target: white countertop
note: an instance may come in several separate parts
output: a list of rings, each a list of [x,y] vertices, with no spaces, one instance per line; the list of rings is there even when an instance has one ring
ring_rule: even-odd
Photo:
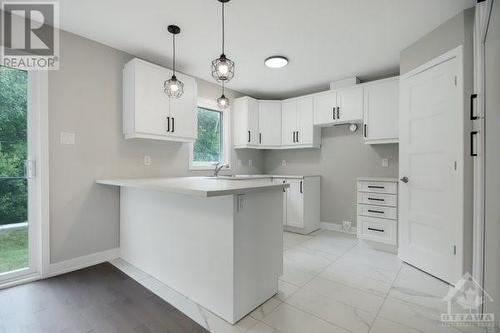
[[[97,180],[98,184],[137,188],[191,195],[207,197],[241,194],[272,189],[280,189],[289,187],[289,184],[275,184],[250,177],[244,181],[239,181],[209,177],[176,177],[174,178],[153,178]],[[270,176],[261,177],[259,179],[270,178]]]
[[[358,177],[357,180],[360,181],[367,181],[384,182],[398,182],[400,181],[396,178],[392,178],[376,177]]]
[[[268,174],[264,174],[242,175],[235,175],[235,177],[227,176],[226,176],[222,174],[218,177],[228,177],[224,179],[240,180],[259,179],[275,178],[288,179],[303,179],[309,177],[321,177],[318,175],[284,175]]]

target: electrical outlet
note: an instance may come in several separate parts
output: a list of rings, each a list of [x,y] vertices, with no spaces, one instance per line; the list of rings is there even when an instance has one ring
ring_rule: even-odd
[[[253,161],[250,159],[248,162],[248,166],[251,167],[253,166]]]
[[[389,166],[389,162],[387,158],[383,158],[382,161],[382,167],[387,167]]]
[[[60,144],[65,145],[74,145],[75,143],[75,133],[73,132],[61,132],[60,135]]]
[[[149,155],[144,155],[144,157],[143,161],[145,166],[151,166],[152,162],[151,156]]]
[[[242,161],[238,159],[237,162],[237,166],[240,167],[242,166]]]
[[[352,226],[352,222],[350,221],[343,221],[342,223],[342,227],[344,232],[351,232]]]
[[[287,164],[286,160],[282,160],[281,162],[281,166],[286,166]]]

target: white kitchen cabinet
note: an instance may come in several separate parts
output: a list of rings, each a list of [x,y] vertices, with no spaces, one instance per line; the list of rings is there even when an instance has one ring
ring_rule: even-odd
[[[259,133],[259,105],[258,101],[250,97],[241,97],[233,101],[233,106],[232,108],[234,117],[233,138],[235,148],[258,148],[260,136]]]
[[[397,245],[398,207],[398,180],[386,178],[358,178],[357,185],[357,238],[390,245],[394,250]]]
[[[355,86],[354,87],[344,88],[337,90],[337,108],[335,118],[335,123],[342,123],[361,122],[363,118],[363,86]]]
[[[291,186],[285,190],[284,197],[284,219],[283,223],[285,230],[303,234],[308,234],[320,228],[320,176],[303,176],[305,177],[285,178],[274,178],[272,182],[279,183],[287,183]]]
[[[364,90],[364,122],[363,133],[365,143],[372,144],[397,143],[399,139],[399,77],[392,78],[378,81],[365,85]]]
[[[334,123],[336,115],[337,107],[337,92],[332,90],[324,92],[314,95],[314,125],[329,125]]]
[[[272,101],[258,100],[259,136],[259,148],[273,149],[281,147],[282,137],[281,131],[282,113],[282,105],[281,101]]]
[[[313,124],[313,96],[304,96],[306,97],[296,98],[284,101],[282,105],[282,148],[319,148],[321,139],[320,134],[320,129],[315,128]]]
[[[171,99],[163,92],[163,82],[172,76],[171,70],[147,62],[136,58],[125,64],[123,72],[123,132],[126,139],[140,138],[172,141],[191,142],[197,138],[197,119],[196,115],[197,99],[197,85],[195,79],[177,72],[177,76],[184,84],[184,95],[179,99]]]

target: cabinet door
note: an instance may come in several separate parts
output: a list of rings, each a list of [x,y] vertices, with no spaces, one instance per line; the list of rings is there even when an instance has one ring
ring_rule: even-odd
[[[195,80],[180,73],[176,73],[178,79],[184,83],[184,94],[179,98],[170,98],[170,115],[171,119],[170,128],[170,135],[184,139],[191,139],[195,140],[197,136],[197,86]]]
[[[248,111],[247,115],[248,119],[248,127],[247,129],[250,133],[250,140],[249,144],[254,145],[259,145],[259,106],[258,101],[252,98],[248,98]]]
[[[289,182],[290,186],[287,192],[287,225],[300,228],[304,228],[303,217],[303,208],[304,204],[303,195],[303,181],[291,180]]]
[[[399,122],[398,112],[399,114],[399,79],[394,79],[377,83],[364,87],[364,101],[365,105],[364,120],[364,133],[365,141],[370,142],[377,143],[377,141],[384,142],[390,141],[397,142],[399,134],[398,132]]]
[[[167,136],[167,118],[169,115],[169,99],[163,90],[163,83],[169,76],[169,72],[158,67],[141,61],[137,61],[126,65],[133,66],[134,76],[133,82],[135,91],[134,96],[135,96],[134,107],[130,110],[134,112],[135,122],[135,132],[152,135],[162,135]]]
[[[297,100],[297,132],[298,130],[297,140],[298,144],[312,144],[314,139],[313,110],[313,96],[309,96]]]
[[[244,147],[258,144],[259,140],[258,130],[259,122],[259,116],[258,103],[256,100],[249,97],[234,99],[232,109],[234,117],[233,138],[235,146]]]
[[[314,125],[325,125],[333,123],[335,119],[335,115],[337,104],[337,93],[334,91],[328,91],[314,96]]]
[[[294,134],[297,129],[297,103],[295,99],[291,101],[287,101],[283,102],[282,107],[282,145],[294,145],[295,143]]]
[[[363,119],[363,87],[350,87],[352,88],[347,88],[337,91],[338,105],[337,115],[339,120],[335,121],[341,123],[349,122],[358,121]]]
[[[259,141],[260,145],[265,146],[280,146],[282,138],[281,131],[281,102],[277,101],[259,101]]]

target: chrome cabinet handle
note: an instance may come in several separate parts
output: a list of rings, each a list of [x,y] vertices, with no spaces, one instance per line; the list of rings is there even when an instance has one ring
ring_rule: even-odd
[[[380,232],[384,232],[384,229],[380,229],[374,228],[369,227],[368,230],[373,231]]]

